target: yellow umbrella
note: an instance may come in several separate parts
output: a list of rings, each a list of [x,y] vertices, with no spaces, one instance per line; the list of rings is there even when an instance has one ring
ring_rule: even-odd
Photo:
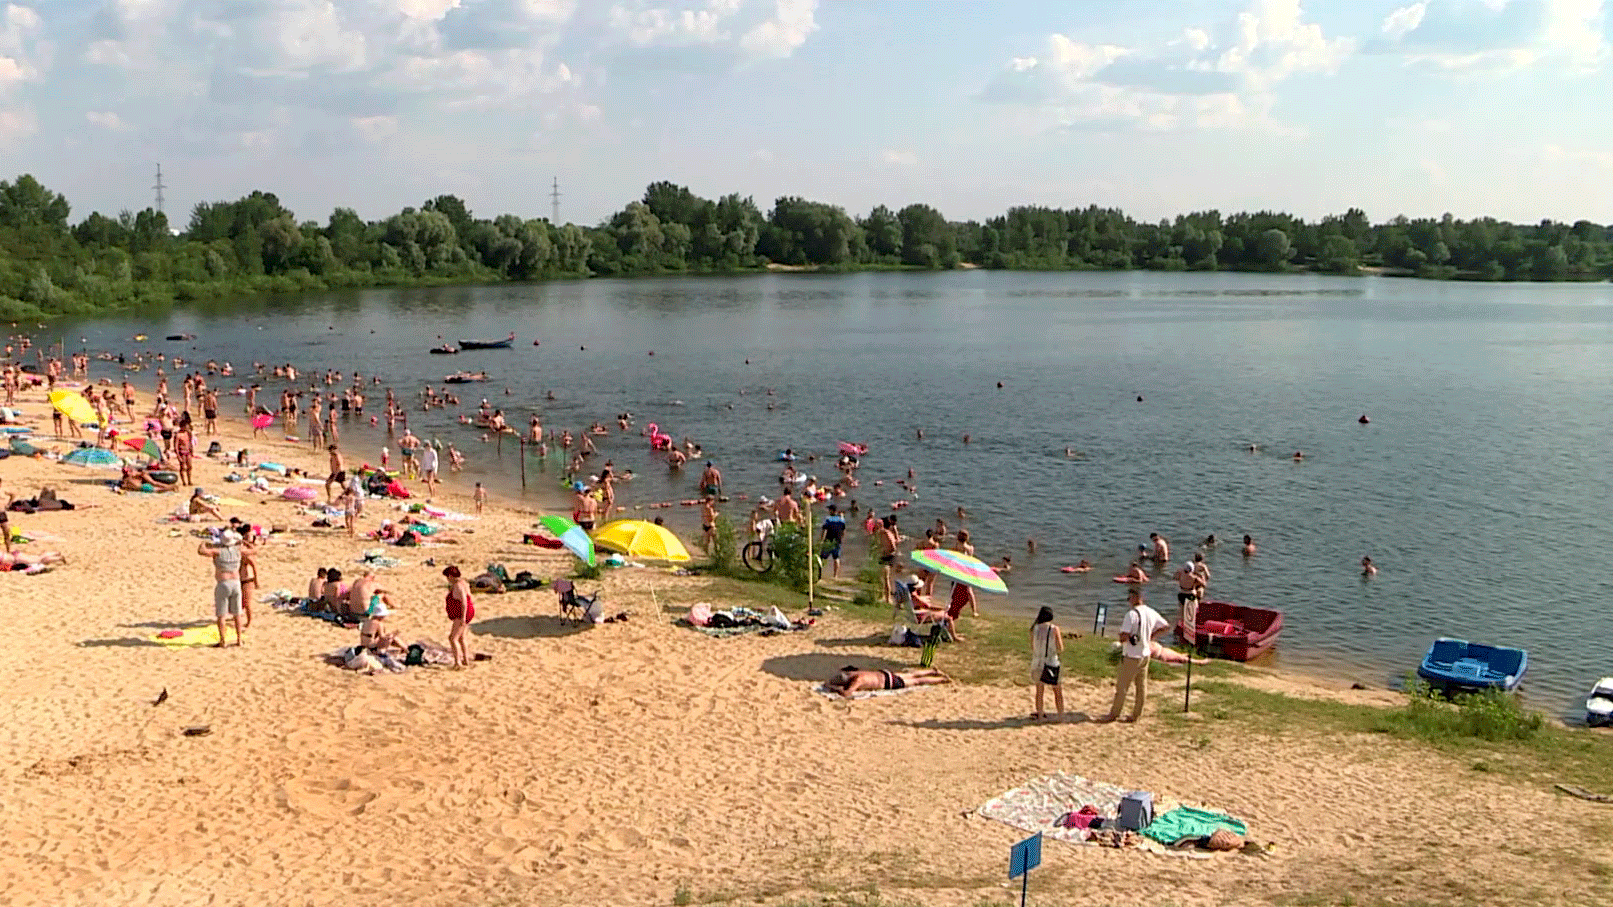
[[[664,527],[645,520],[616,520],[601,526],[593,535],[593,541],[597,547],[631,556],[649,559],[682,562],[691,560],[691,556],[679,539]]]
[[[99,424],[99,416],[86,399],[77,392],[68,390],[57,390],[49,393],[48,398],[54,407],[76,423],[83,424]]]

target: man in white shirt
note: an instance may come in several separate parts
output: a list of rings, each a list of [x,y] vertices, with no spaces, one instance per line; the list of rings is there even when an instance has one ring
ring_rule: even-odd
[[[1135,705],[1126,721],[1134,722],[1141,717],[1145,704],[1148,667],[1154,638],[1168,629],[1169,624],[1159,613],[1144,603],[1139,591],[1133,590],[1128,596],[1129,609],[1121,624],[1122,661],[1117,674],[1115,697],[1108,714],[1096,720],[1108,723],[1119,718],[1130,688],[1136,686]]]

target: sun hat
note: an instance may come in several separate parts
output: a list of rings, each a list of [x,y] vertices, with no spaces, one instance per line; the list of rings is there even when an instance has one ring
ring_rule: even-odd
[[[366,611],[366,616],[375,619],[387,617],[390,613],[384,602],[378,594],[372,597]]]
[[[220,535],[220,543],[225,546],[234,546],[240,544],[242,540],[242,536],[233,530],[226,529]]]

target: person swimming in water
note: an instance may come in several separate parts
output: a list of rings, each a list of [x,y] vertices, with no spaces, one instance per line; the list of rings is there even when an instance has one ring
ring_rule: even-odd
[[[1364,556],[1361,560],[1362,572],[1362,577],[1369,577],[1377,575],[1378,570],[1369,556]]]

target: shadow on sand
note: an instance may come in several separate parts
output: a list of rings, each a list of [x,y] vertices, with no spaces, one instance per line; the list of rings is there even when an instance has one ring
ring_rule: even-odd
[[[823,653],[803,653],[768,658],[763,661],[761,667],[764,672],[784,679],[796,681],[823,681],[833,678],[841,669],[854,664],[856,668],[864,669],[900,671],[912,667],[878,657]]]
[[[477,634],[513,639],[550,638],[564,637],[587,631],[592,626],[585,622],[573,621],[552,615],[500,617],[477,621],[473,624],[473,631]]]
[[[153,640],[136,637],[121,637],[119,638],[93,639],[80,642],[78,646],[88,648],[113,647],[155,647],[161,645]]]
[[[891,723],[920,729],[935,730],[998,730],[1046,725],[1073,724],[1092,723],[1092,718],[1084,712],[1068,712],[1061,718],[1055,716],[1045,719],[1033,719],[1026,716],[1018,716],[993,720],[989,719],[931,719],[919,721],[896,721]]]

